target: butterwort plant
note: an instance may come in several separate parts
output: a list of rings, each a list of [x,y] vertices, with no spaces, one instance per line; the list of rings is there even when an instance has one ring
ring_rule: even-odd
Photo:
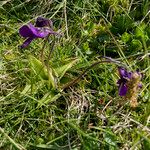
[[[50,66],[50,58],[51,54],[54,49],[55,41],[55,35],[61,35],[57,32],[53,31],[53,25],[52,21],[46,18],[40,17],[39,16],[36,20],[34,25],[31,23],[24,25],[19,29],[19,33],[22,37],[26,38],[22,45],[21,44],[20,48],[25,48],[34,40],[38,38],[41,38],[46,40],[43,42],[43,46],[41,50],[40,60],[31,55],[29,55],[29,61],[31,65],[32,70],[38,75],[40,79],[45,80],[47,80],[49,85],[54,88],[55,88],[56,84],[55,74],[53,70],[55,69]],[[45,59],[44,52],[46,44],[49,40],[51,37],[50,35],[54,35],[54,37],[51,43],[53,44],[49,44],[49,48],[50,50],[47,59]]]
[[[139,71],[131,72],[127,71],[126,69],[122,67],[118,67],[118,70],[120,78],[117,83],[119,88],[119,94],[120,96],[124,96],[125,98],[130,100],[130,103],[131,107],[137,107],[138,103],[137,101],[138,93],[139,90],[142,86],[141,82],[142,76],[142,75]]]
[[[46,18],[40,17],[39,16],[36,20],[36,22],[34,26],[32,23],[26,24],[28,25],[24,25],[19,29],[19,33],[22,37],[26,38],[26,39],[20,47],[21,48],[26,48],[34,39],[41,38],[46,38],[47,36],[52,34],[53,35],[59,34],[57,32],[53,31],[52,27],[53,25],[52,26],[52,21]]]

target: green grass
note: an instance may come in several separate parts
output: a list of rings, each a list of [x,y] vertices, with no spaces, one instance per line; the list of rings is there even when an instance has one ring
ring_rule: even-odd
[[[0,81],[0,149],[5,150],[15,150],[19,149],[38,150],[46,149],[67,150],[97,150],[101,149],[108,150],[127,149],[150,150],[150,58],[149,60],[150,53],[150,14],[149,10],[150,2],[146,0],[133,1],[112,0],[74,1],[55,1],[45,0],[27,1],[15,0],[13,1],[4,1],[0,2]],[[21,26],[29,22],[34,22],[38,16],[43,16],[52,19],[54,26],[54,30],[62,33],[63,37],[56,37],[55,42],[54,50],[50,58],[48,58],[49,52],[53,48],[54,37],[50,37],[51,43],[47,43],[44,48],[45,66],[40,59],[41,50],[45,41],[41,39],[34,40],[27,48],[22,50],[17,47],[22,44],[24,39],[20,37],[18,31]],[[138,69],[143,73],[142,88],[139,92],[138,99],[138,105],[135,109],[131,108],[129,100],[126,100],[118,95],[118,88],[116,83],[119,78],[117,68],[119,66],[124,66],[129,70],[134,71]],[[105,61],[104,56],[112,58],[113,63],[98,63],[100,60]],[[80,80],[74,80],[79,76]],[[86,69],[86,73],[82,74]]]

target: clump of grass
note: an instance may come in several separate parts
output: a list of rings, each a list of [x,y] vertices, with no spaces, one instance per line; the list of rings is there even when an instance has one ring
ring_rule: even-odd
[[[0,95],[0,145],[1,149],[72,149],[91,149],[95,150],[100,149],[150,149],[150,121],[149,100],[150,96],[149,91],[150,84],[149,53],[150,48],[149,41],[150,34],[149,17],[149,1],[140,0],[136,2],[132,1],[128,1],[124,2],[120,0],[114,1],[111,0],[99,2],[95,0],[93,2],[87,1],[77,1],[73,3],[68,1],[57,1],[53,2],[48,0],[31,2],[31,1],[22,2],[18,0],[0,3],[1,21],[1,29],[0,51],[1,55],[0,62],[0,82],[1,86]],[[44,57],[41,61],[41,50],[45,41],[39,38],[33,42],[25,49],[19,49],[18,46],[23,42],[18,33],[19,28],[24,24],[34,21],[39,15],[53,20],[55,31],[59,30],[64,36],[54,39],[51,36],[44,48]],[[134,109],[131,108],[128,101],[118,95],[118,88],[116,84],[119,77],[117,71],[118,64],[132,71],[138,69],[143,73],[142,88],[137,98],[138,106]],[[105,60],[114,61],[114,63],[98,63]],[[54,48],[52,55],[48,56],[52,48]],[[55,45],[52,45],[55,39]]]

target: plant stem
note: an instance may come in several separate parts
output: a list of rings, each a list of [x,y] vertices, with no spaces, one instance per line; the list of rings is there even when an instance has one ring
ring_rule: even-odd
[[[43,64],[44,64],[44,50],[47,42],[49,38],[50,34],[49,34],[44,41],[44,42],[43,46],[41,50],[41,53],[40,57]]]
[[[76,84],[88,71],[97,65],[103,63],[114,63],[119,66],[121,65],[121,63],[115,60],[112,60],[114,59],[107,57],[109,58],[106,57],[107,60],[101,60],[94,63],[86,69],[76,78],[62,87],[63,90],[67,88]]]
[[[54,50],[55,44],[55,39],[56,41],[55,36],[54,34],[54,37],[53,42],[51,47],[50,45],[50,50],[47,61],[49,61],[51,58],[51,56]]]

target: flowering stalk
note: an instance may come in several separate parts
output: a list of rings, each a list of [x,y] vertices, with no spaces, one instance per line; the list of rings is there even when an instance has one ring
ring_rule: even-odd
[[[91,69],[99,64],[104,63],[113,63],[119,66],[120,66],[120,62],[108,57],[103,57],[107,60],[101,60],[94,63],[87,68],[77,77],[73,80],[62,87],[62,89],[65,89],[74,85],[79,82],[82,77]]]
[[[41,60],[44,65],[44,59],[45,61],[44,54],[44,50],[47,42],[49,38],[49,34],[44,41],[43,47],[42,47],[40,55]]]
[[[54,50],[56,40],[54,35],[54,37],[53,42],[51,46],[50,47],[48,58],[48,62],[49,61]]]

